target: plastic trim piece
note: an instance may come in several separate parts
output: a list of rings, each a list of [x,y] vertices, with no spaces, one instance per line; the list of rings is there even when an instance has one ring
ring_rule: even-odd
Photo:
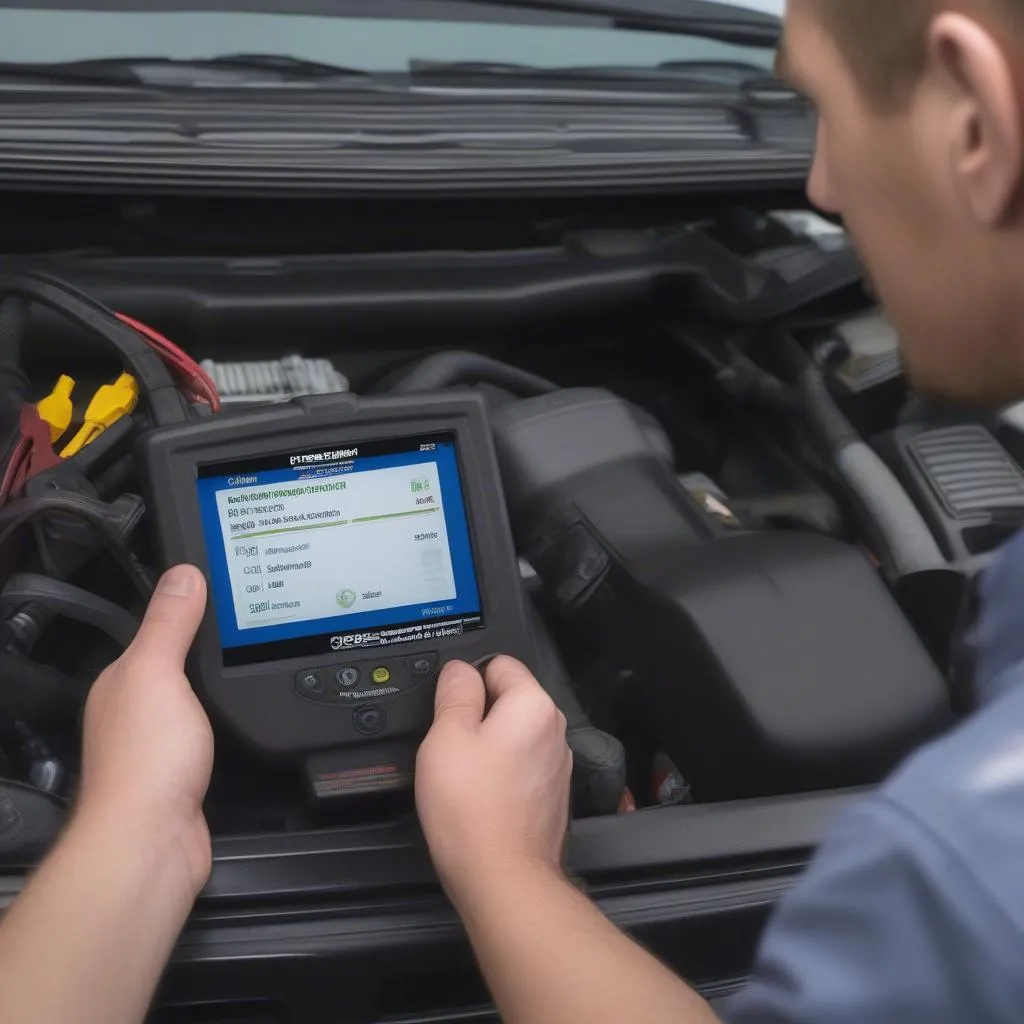
[[[0,122],[6,142],[0,154],[0,183],[9,190],[279,196],[501,196],[645,194],[684,187],[719,192],[775,186],[801,187],[813,151],[813,118],[808,106],[766,110],[730,91],[714,96],[699,88],[609,85],[596,88],[538,86],[519,81],[486,87],[445,88],[446,96],[429,95],[430,86],[419,82],[415,95],[394,98],[368,92],[324,92],[251,90],[239,101],[237,91],[205,89],[170,101],[145,95],[83,96],[62,102],[52,86],[45,86],[45,103],[26,101],[25,84],[19,82],[18,103],[6,102]],[[368,109],[377,128],[367,131]]]
[[[817,845],[828,823],[858,791],[663,809],[573,822],[569,859],[570,871],[591,881],[667,871],[674,874],[718,861],[807,852]],[[216,841],[214,874],[202,897],[203,903],[297,896],[303,891],[340,896],[358,891],[436,887],[436,879],[415,823],[411,820],[386,827],[285,836],[227,839]]]
[[[802,860],[820,841],[829,822],[864,790],[849,791],[737,802],[729,804],[667,808],[574,822],[568,863],[572,872],[594,883],[669,873],[673,877],[718,863],[796,855]],[[437,882],[416,823],[411,819],[386,826],[296,834],[218,839],[214,843],[214,873],[198,904],[201,911],[263,903],[267,909],[314,898],[320,901],[359,895],[360,899],[437,889]],[[21,890],[22,877],[0,876],[0,910]]]

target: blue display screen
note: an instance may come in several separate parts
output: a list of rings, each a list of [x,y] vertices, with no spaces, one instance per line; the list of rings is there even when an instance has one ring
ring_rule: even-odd
[[[197,467],[198,496],[210,570],[211,592],[226,666],[448,636],[484,624],[454,437],[447,434],[433,437],[356,443]]]

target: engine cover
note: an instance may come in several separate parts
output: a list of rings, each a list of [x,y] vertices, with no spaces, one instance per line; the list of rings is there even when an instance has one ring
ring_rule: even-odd
[[[603,391],[578,391],[528,400],[497,415],[497,443],[517,540],[557,604],[631,681],[627,698],[656,741],[687,774],[700,800],[717,800],[867,784],[880,779],[912,746],[946,726],[951,716],[947,685],[873,567],[856,548],[810,533],[719,534],[656,455],[619,400]]]

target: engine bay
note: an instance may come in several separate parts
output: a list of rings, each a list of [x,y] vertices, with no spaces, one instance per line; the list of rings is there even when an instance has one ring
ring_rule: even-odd
[[[449,399],[476,407],[494,459],[461,463],[477,557],[483,533],[509,529],[509,580],[483,595],[484,613],[511,586],[530,624],[537,674],[566,716],[574,758],[574,816],[579,820],[676,806],[714,804],[871,785],[970,708],[970,690],[955,657],[974,581],[1002,542],[1024,523],[1024,445],[1014,416],[936,408],[908,392],[895,332],[865,289],[855,255],[843,231],[804,209],[727,206],[668,225],[544,228],[557,243],[441,250],[281,256],[21,255],[0,264],[0,400],[7,462],[0,494],[3,641],[0,695],[0,771],[30,827],[0,835],[0,862],[28,868],[52,840],[76,789],[79,720],[90,682],[127,644],[157,570],[170,560],[156,520],[186,516],[170,480],[156,490],[145,464],[171,457],[151,440],[176,402],[182,433],[239,421],[239,435],[301,403],[317,408],[317,431],[279,450],[352,459],[356,441],[430,433],[379,424],[367,434],[335,429],[357,406],[422,408]],[[309,763],[266,756],[220,718],[208,816],[214,837],[295,834],[407,819],[414,813],[409,786],[381,785],[341,799],[310,786]],[[287,696],[320,716],[392,707],[380,695],[395,668],[374,652],[351,661],[377,685],[325,703],[295,692],[296,666],[288,665]],[[83,305],[80,317],[13,286],[25,274]],[[336,773],[328,736],[308,744],[323,777]],[[374,587],[337,584],[337,603],[377,600]],[[359,770],[382,761],[361,729]],[[240,460],[236,486],[259,488],[264,482]],[[276,446],[270,428],[244,457]],[[161,392],[153,359],[174,384]],[[50,433],[32,433],[28,407]],[[483,510],[488,489],[504,507]],[[330,663],[341,695],[343,665]],[[445,652],[428,644],[411,659]]]

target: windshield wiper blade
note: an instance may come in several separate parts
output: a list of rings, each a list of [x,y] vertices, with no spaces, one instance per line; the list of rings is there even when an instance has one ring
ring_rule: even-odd
[[[481,5],[533,9],[607,18],[620,28],[656,31],[674,34],[694,35],[739,46],[776,47],[781,36],[782,22],[776,15],[733,5],[724,0],[472,0]]]
[[[329,79],[339,77],[369,77],[372,73],[367,70],[306,59],[288,55],[248,53],[222,55],[205,61],[191,63],[214,68],[277,72],[283,76],[304,79]]]
[[[153,85],[182,86],[243,84],[247,82],[305,82],[314,83],[340,79],[369,77],[370,73],[364,70],[334,65],[282,55],[241,53],[196,60],[184,60],[162,57],[123,57],[52,63],[0,62],[0,80],[15,78],[78,85]]]
[[[414,58],[409,62],[408,71],[414,78],[435,78],[496,80],[606,83],[618,80],[663,84],[675,82],[690,84],[697,83],[739,88],[753,81],[774,80],[772,74],[762,65],[737,61],[673,61],[651,66],[607,65],[553,66],[549,67],[504,62],[458,61],[447,62]]]

